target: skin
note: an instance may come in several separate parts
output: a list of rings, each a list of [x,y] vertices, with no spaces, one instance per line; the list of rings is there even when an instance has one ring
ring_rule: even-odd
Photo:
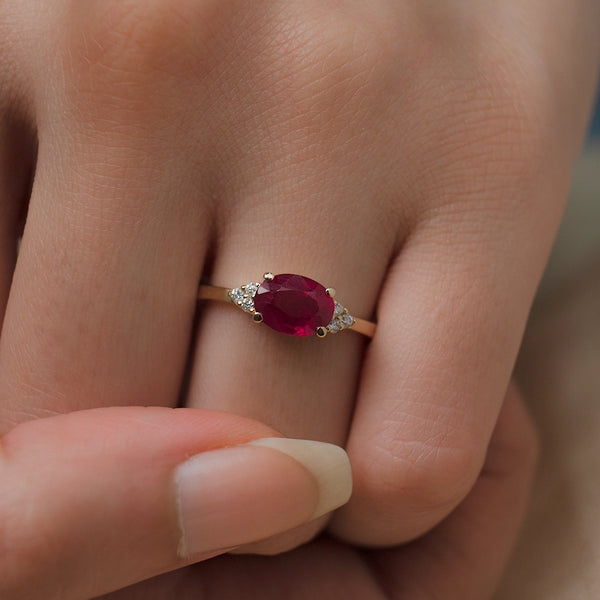
[[[6,306],[0,341],[0,432],[30,441],[32,420],[100,407],[155,406],[222,410],[254,419],[285,436],[331,441],[348,449],[354,474],[354,496],[336,515],[242,550],[269,555],[300,546],[327,524],[330,537],[275,558],[230,556],[147,581],[114,597],[167,598],[175,584],[182,595],[196,593],[201,579],[207,599],[233,597],[232,586],[261,598],[280,598],[282,592],[320,599],[341,581],[362,598],[489,598],[509,552],[524,506],[535,455],[533,432],[509,382],[530,305],[560,219],[572,165],[585,130],[598,69],[597,0],[515,0],[497,4],[452,2],[253,1],[132,0],[39,2],[6,0],[0,4],[0,240],[0,306]],[[378,320],[377,336],[369,343],[349,332],[323,340],[286,338],[248,322],[247,315],[213,302],[196,307],[196,289],[203,275],[217,285],[233,286],[259,279],[264,271],[302,273],[337,289],[339,300],[358,316]],[[74,598],[109,592],[133,583],[100,568],[93,584],[71,587]],[[22,557],[18,597],[37,597],[27,586],[44,572],[44,551]],[[69,535],[69,490],[60,527]],[[59,558],[59,571],[69,580],[69,563]],[[29,202],[18,258],[15,250]],[[60,584],[47,582],[48,598]],[[245,438],[259,437],[249,424]],[[392,550],[357,551],[355,546]],[[57,433],[47,443],[61,445]],[[181,567],[174,559],[165,570]]]

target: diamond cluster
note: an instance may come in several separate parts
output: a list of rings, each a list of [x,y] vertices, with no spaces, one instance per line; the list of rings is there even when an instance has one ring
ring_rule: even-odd
[[[260,283],[252,282],[240,287],[234,288],[229,291],[229,296],[232,302],[248,313],[255,313],[254,298],[260,285]]]
[[[335,302],[333,317],[327,327],[328,333],[336,333],[349,328],[355,323],[354,317],[349,313],[347,309],[337,302]]]

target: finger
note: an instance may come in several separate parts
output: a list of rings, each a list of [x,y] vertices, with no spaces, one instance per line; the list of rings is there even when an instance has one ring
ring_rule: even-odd
[[[280,532],[316,517],[348,500],[351,478],[347,457],[341,448],[327,444],[271,437],[274,432],[262,424],[224,413],[160,408],[108,408],[73,413],[22,424],[1,439],[0,542],[5,551],[0,566],[0,595],[4,598],[72,599],[94,597],[135,582],[223,552],[230,548]]]
[[[395,224],[387,216],[385,169],[375,154],[363,150],[376,142],[381,125],[375,116],[385,100],[380,96],[368,97],[383,76],[375,55],[356,43],[356,28],[351,25],[362,16],[360,5],[348,3],[347,22],[336,12],[331,31],[316,22],[303,28],[296,25],[312,18],[304,3],[291,3],[267,16],[256,11],[253,4],[240,5],[240,20],[255,27],[257,46],[249,46],[234,33],[240,24],[234,19],[226,33],[229,55],[227,67],[217,64],[214,73],[221,83],[233,78],[241,105],[257,111],[249,118],[248,109],[224,112],[228,127],[237,133],[233,140],[224,139],[222,156],[234,156],[221,205],[212,284],[231,287],[262,280],[264,272],[298,273],[337,290],[336,299],[357,316],[369,318],[396,238]],[[274,332],[265,325],[253,325],[247,314],[216,302],[203,307],[188,401],[189,406],[216,407],[256,418],[289,435],[342,443],[345,439],[354,403],[355,387],[364,341],[359,334],[348,332],[328,335],[326,339],[288,337]],[[314,529],[263,545],[264,552],[279,551],[313,535]],[[280,82],[299,78],[307,84],[285,88],[281,94],[273,95]],[[370,157],[373,177],[367,181],[356,164]],[[361,148],[360,157],[347,151],[354,143]],[[370,102],[378,108],[366,115],[363,110]],[[253,151],[241,155],[235,147],[250,147]],[[326,33],[314,37],[312,25]],[[281,42],[287,31],[294,31],[292,38]],[[332,85],[324,69],[333,77],[338,85]],[[310,110],[298,112],[298,106],[310,106]],[[366,30],[377,25],[367,19]],[[260,77],[249,77],[260,67]],[[352,60],[359,46],[362,55]]]
[[[597,11],[589,2],[557,19],[555,11],[521,10],[523,3],[506,3],[494,17],[486,9],[469,15],[477,32],[494,30],[495,41],[511,39],[515,45],[481,43],[490,36],[466,35],[459,46],[464,56],[477,57],[476,63],[446,61],[453,51],[442,41],[433,43],[426,73],[426,93],[417,94],[428,110],[405,113],[416,129],[407,150],[413,168],[421,172],[414,180],[418,215],[407,241],[391,269],[379,305],[379,330],[369,349],[348,447],[355,472],[355,495],[336,523],[336,531],[350,540],[368,544],[394,544],[419,535],[443,518],[470,490],[480,470],[516,355],[530,306],[557,228],[568,189],[571,164],[584,131],[584,120],[591,93],[598,35],[580,24]],[[577,99],[558,84],[567,72],[572,73]],[[574,45],[571,33],[581,30],[581,39]]]
[[[375,119],[352,126],[352,117],[366,98],[347,98],[355,94],[359,79],[369,86],[370,58],[362,57],[365,64],[345,65],[347,46],[355,43],[353,23],[359,15],[350,14],[346,31],[341,23],[335,23],[335,38],[303,39],[303,31],[279,51],[264,55],[265,38],[257,34],[260,45],[248,47],[245,42],[236,43],[236,20],[221,34],[230,47],[227,65],[216,64],[215,76],[220,82],[225,75],[235,81],[241,104],[252,97],[260,112],[252,119],[245,113],[218,115],[236,134],[234,141],[223,140],[222,155],[235,157],[228,166],[230,175],[221,201],[212,280],[213,285],[232,287],[254,281],[262,281],[264,272],[303,274],[337,290],[336,298],[358,316],[370,317],[396,236],[395,223],[386,222],[386,209],[372,210],[382,190],[371,180],[365,183],[362,171],[356,173],[355,164],[342,164],[338,157],[354,134],[371,139],[377,127]],[[256,417],[294,435],[309,432],[318,438],[344,440],[363,339],[352,333],[330,335],[326,340],[298,339],[275,334],[263,325],[253,327],[246,314],[220,304],[205,304],[203,313],[189,402],[218,402],[220,407]],[[251,5],[238,6],[243,15],[235,17],[245,24],[247,19],[267,37],[269,50],[280,47],[275,36],[296,19],[306,19],[304,8],[290,6],[266,16]],[[315,86],[302,86],[293,93],[273,98],[273,87],[277,81],[300,75]],[[335,78],[341,82],[335,89],[323,74],[323,64],[317,57],[331,54],[329,44],[338,47],[326,69],[340,68]],[[264,78],[243,77],[245,71],[271,60],[273,73]],[[343,114],[330,121],[331,104],[343,107]],[[311,112],[297,115],[300,103],[311,103]],[[235,146],[251,146],[253,151],[240,156]],[[268,130],[258,127],[269,109]],[[330,137],[322,134],[325,122],[332,128]],[[300,49],[311,55],[309,64]]]
[[[379,326],[364,365],[358,402],[347,448],[353,462],[356,489],[351,503],[335,518],[334,531],[345,539],[368,545],[393,545],[417,537],[440,521],[461,502],[472,487],[480,471],[511,372],[548,244],[505,244],[507,234],[524,241],[523,222],[504,227],[501,232],[475,233],[451,218],[444,224],[427,225],[413,233],[391,270],[379,304]],[[472,244],[463,241],[477,235]],[[508,233],[513,226],[519,233]]]
[[[508,393],[493,436],[483,470],[474,488],[460,506],[442,523],[424,537],[404,547],[391,550],[375,551],[372,563],[390,600],[409,598],[416,600],[443,598],[447,600],[479,600],[491,598],[507,561],[524,514],[532,481],[537,454],[537,439],[529,417],[515,388],[511,387]]]
[[[180,134],[189,100],[174,93],[171,79],[182,74],[176,55],[157,79],[150,57],[165,40],[138,28],[132,37],[124,31],[139,16],[114,2],[105,10],[94,1],[55,16],[65,20],[52,29],[57,34],[49,37],[52,55],[66,57],[67,67],[58,59],[48,75],[37,83],[38,104],[39,150],[36,176],[0,345],[0,394],[6,413],[0,431],[27,418],[95,406],[131,404],[177,404],[196,304],[195,299],[210,227],[197,168],[207,146],[195,143],[195,127],[188,127],[189,136]]]

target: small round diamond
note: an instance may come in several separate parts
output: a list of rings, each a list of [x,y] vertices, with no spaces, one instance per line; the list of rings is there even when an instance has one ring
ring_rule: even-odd
[[[351,327],[354,323],[354,319],[350,314],[346,313],[341,316],[341,321],[344,327]]]
[[[241,301],[241,306],[245,311],[250,312],[254,310],[254,303],[252,298],[248,297],[243,297]]]
[[[250,283],[245,286],[245,291],[248,296],[253,297],[254,297],[258,289],[258,285],[255,283]]]
[[[339,316],[344,312],[344,308],[341,304],[337,303],[335,305],[334,312],[334,316]]]
[[[235,288],[231,290],[230,295],[231,299],[235,302],[239,301],[243,298],[244,294],[244,291],[240,288]]]
[[[336,333],[342,330],[342,325],[338,319],[334,319],[329,323],[328,328],[331,333]]]

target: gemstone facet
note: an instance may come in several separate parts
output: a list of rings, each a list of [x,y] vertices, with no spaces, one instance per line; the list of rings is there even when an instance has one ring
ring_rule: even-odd
[[[334,310],[334,300],[327,295],[325,287],[313,280],[299,275],[289,274],[275,275],[272,280],[265,280],[259,287],[254,297],[254,309],[262,315],[264,323],[276,331],[293,336],[307,336],[315,334],[319,327],[326,327],[331,321]]]

